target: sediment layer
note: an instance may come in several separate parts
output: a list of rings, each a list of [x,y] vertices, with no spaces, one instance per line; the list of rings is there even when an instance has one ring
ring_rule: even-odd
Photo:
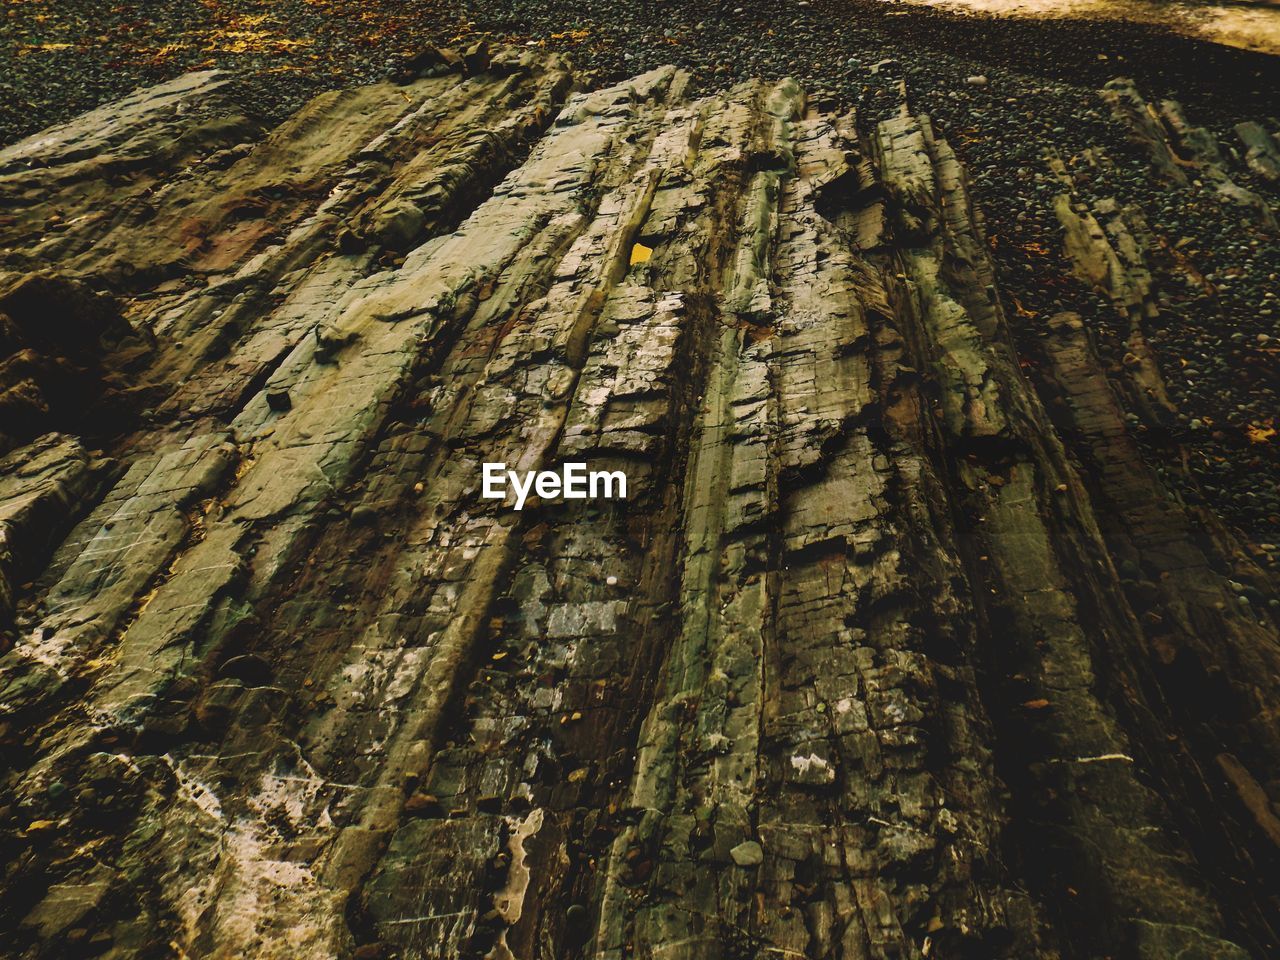
[[[212,71],[153,87],[0,152],[3,335],[0,608],[8,638],[0,675],[4,843],[3,941],[14,956],[623,957],[1267,957],[1277,946],[1280,659],[1271,575],[1225,525],[1170,492],[1133,437],[1175,414],[1145,340],[1157,246],[1136,210],[1074,196],[1075,158],[1051,157],[1066,257],[1129,324],[1129,363],[1107,369],[1085,316],[1039,317],[1035,355],[1015,348],[981,217],[951,146],[913,105],[875,124],[809,101],[795,84],[750,82],[700,99],[674,67],[585,93],[558,60],[483,48],[425,58],[418,78],[324,94],[274,131],[242,114]],[[1099,94],[1165,175],[1274,226],[1270,200],[1236,181],[1270,171],[1266,125],[1242,129],[1244,174],[1173,104],[1149,111],[1136,88],[1119,82]],[[628,474],[627,501],[537,502],[518,512],[479,495],[482,462],[528,471],[575,460]]]

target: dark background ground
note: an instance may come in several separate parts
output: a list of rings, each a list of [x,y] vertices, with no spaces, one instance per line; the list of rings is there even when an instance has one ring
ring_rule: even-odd
[[[1171,469],[1168,480],[1193,502],[1202,497],[1256,544],[1280,542],[1280,439],[1250,440],[1276,424],[1280,345],[1280,242],[1198,193],[1173,191],[1151,180],[1146,163],[1108,119],[1095,90],[1114,76],[1132,76],[1150,101],[1170,96],[1183,102],[1191,118],[1230,143],[1232,123],[1280,115],[1280,59],[1167,35],[1155,28],[1111,22],[1022,21],[959,17],[871,0],[760,1],[756,0],[403,0],[165,0],[111,5],[87,0],[9,0],[0,9],[0,144],[8,143],[128,91],[197,67],[221,66],[241,77],[241,93],[250,109],[278,121],[319,89],[382,79],[426,43],[456,45],[480,37],[566,52],[590,81],[615,80],[670,61],[688,67],[703,87],[723,86],[745,76],[796,76],[814,94],[874,115],[897,108],[896,83],[905,77],[914,108],[931,113],[968,163],[989,224],[1004,290],[1023,307],[1018,335],[1033,360],[1037,319],[1065,307],[1080,310],[1094,325],[1105,352],[1120,349],[1121,325],[1091,292],[1059,278],[1066,272],[1042,156],[1047,141],[1066,154],[1100,143],[1120,162],[1090,186],[1097,194],[1142,203],[1158,233],[1183,247],[1219,289],[1213,296],[1170,293],[1152,340],[1184,418],[1174,436],[1189,448],[1193,484]],[[1148,436],[1147,453],[1158,466],[1171,457],[1173,448]],[[990,79],[985,87],[965,83],[975,73]]]
[[[1044,79],[1096,86],[1121,72],[1137,77],[1152,94],[1180,96],[1190,107],[1201,103],[1249,115],[1280,109],[1280,59],[1171,36],[1154,28],[1115,22],[1019,21],[953,16],[917,7],[866,0],[792,0],[648,0],[630,4],[608,0],[167,0],[113,4],[85,0],[6,0],[0,37],[0,144],[10,142],[135,88],[198,67],[230,68],[251,82],[257,106],[282,118],[315,90],[380,79],[399,58],[411,55],[425,43],[457,43],[479,36],[562,51],[603,80],[614,80],[669,61],[690,69],[706,84],[724,84],[738,77],[787,75],[849,93],[866,81],[866,67],[886,57],[900,57],[915,80],[948,81],[998,67]]]

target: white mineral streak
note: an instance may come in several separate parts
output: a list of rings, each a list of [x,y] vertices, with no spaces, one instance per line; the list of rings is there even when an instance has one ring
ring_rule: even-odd
[[[506,886],[494,899],[495,907],[509,928],[519,921],[523,912],[525,895],[531,879],[531,872],[526,863],[525,842],[542,828],[544,820],[544,809],[538,808],[531,811],[526,818],[510,817],[506,818],[511,830],[508,848],[511,858]],[[507,930],[504,929],[489,956],[494,960],[517,960],[506,943]]]

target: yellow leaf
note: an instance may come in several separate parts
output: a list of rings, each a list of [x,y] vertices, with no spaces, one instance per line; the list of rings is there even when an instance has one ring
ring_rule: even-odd
[[[1257,444],[1266,443],[1276,436],[1277,431],[1274,427],[1251,424],[1246,430],[1246,435],[1250,442]]]
[[[630,257],[630,265],[642,264],[649,261],[653,253],[652,249],[640,243],[634,243]]]
[[[1038,316],[1038,312],[1026,309],[1017,297],[1010,295],[1010,297],[1013,302],[1017,315],[1021,317],[1030,318],[1034,318]]]

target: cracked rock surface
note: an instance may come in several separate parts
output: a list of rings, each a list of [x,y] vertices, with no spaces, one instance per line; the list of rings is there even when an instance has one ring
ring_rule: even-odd
[[[1034,352],[1018,349],[964,166],[918,103],[876,121],[809,99],[796,83],[750,81],[700,98],[671,66],[602,90],[581,91],[556,57],[482,47],[430,57],[418,78],[323,94],[271,131],[241,110],[216,72],[188,73],[0,151],[0,430],[0,738],[7,767],[0,785],[0,945],[12,957],[707,958],[1267,958],[1280,948],[1280,650],[1274,577],[1254,544],[1176,494],[1135,437],[1135,422],[1157,426],[1176,412],[1143,331],[1157,312],[1153,239],[1139,208],[1074,191],[1092,157],[1047,157],[1066,262],[1128,326],[1123,369],[1103,363],[1086,319],[1069,311],[1037,319]],[[1278,157],[1269,120],[1238,130],[1249,151],[1226,153],[1173,102],[1150,108],[1131,83],[1098,92],[1159,173],[1274,228],[1273,195],[1240,185],[1268,179]],[[482,462],[524,471],[577,461],[628,475],[627,500],[530,501],[522,511],[480,496]]]

